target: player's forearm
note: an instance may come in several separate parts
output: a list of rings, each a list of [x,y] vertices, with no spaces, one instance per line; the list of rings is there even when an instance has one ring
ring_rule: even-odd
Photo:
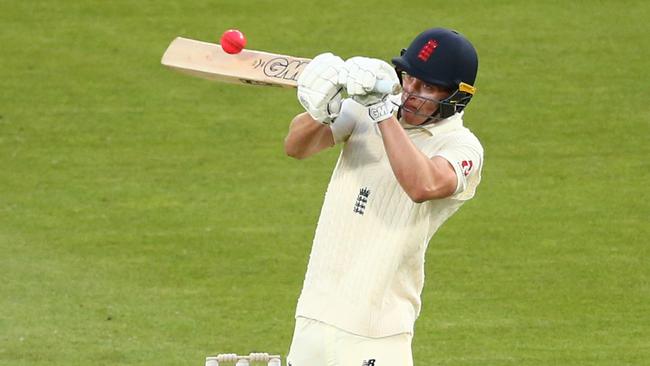
[[[326,148],[334,145],[334,139],[330,127],[313,120],[308,113],[303,113],[296,116],[292,121],[290,126],[288,135],[286,136],[284,145],[286,154],[297,159],[304,159]]]
[[[380,123],[379,128],[381,132],[384,145],[392,169],[400,185],[411,199],[416,202],[422,202],[433,199],[445,197],[449,195],[447,184],[441,174],[437,174],[438,166],[439,162],[433,161],[419,150],[412,142],[404,130],[399,124],[396,119],[393,117]]]

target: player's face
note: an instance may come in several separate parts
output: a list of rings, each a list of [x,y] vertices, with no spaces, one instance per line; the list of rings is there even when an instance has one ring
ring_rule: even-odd
[[[436,85],[426,83],[412,76],[405,72],[402,72],[402,84],[403,88],[402,99],[402,108],[401,115],[403,120],[412,125],[418,125],[422,124],[437,110],[439,105],[438,101],[449,97],[450,93],[447,89]]]

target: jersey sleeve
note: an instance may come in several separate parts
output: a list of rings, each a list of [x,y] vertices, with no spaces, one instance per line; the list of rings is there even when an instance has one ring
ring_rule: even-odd
[[[357,103],[350,99],[344,99],[341,106],[341,110],[339,115],[330,126],[334,139],[336,144],[347,141],[354,129],[358,121],[362,119],[365,115],[365,110]]]
[[[475,194],[476,188],[480,182],[484,156],[483,149],[479,141],[472,134],[471,138],[466,137],[456,139],[441,150],[436,155],[445,159],[453,166],[457,180],[456,190],[450,198],[460,200],[470,200]]]

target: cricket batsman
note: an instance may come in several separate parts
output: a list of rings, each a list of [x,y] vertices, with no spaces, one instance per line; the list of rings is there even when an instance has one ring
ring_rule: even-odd
[[[462,35],[449,29],[435,28],[420,33],[399,56],[392,59],[393,66],[378,59],[354,57],[345,61],[330,53],[318,55],[305,69],[298,80],[298,99],[307,112],[294,117],[285,140],[285,151],[290,156],[300,160],[340,143],[342,150],[328,186],[317,227],[302,291],[297,304],[295,329],[288,359],[289,366],[409,366],[413,364],[411,346],[415,321],[421,309],[420,295],[423,288],[425,251],[433,234],[466,201],[473,197],[480,180],[483,163],[483,149],[477,137],[463,125],[463,113],[475,92],[478,58],[474,46]],[[400,82],[403,90],[400,96],[379,93],[373,89],[378,80]],[[347,90],[347,97],[342,99],[341,88]]]

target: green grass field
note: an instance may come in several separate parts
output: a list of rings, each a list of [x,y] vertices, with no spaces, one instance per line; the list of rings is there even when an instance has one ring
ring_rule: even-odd
[[[216,84],[169,72],[158,64],[163,51],[176,35],[216,41],[223,30],[234,27],[246,32],[250,48],[309,57],[328,50],[344,57],[362,55],[390,59],[425,27],[444,26],[458,29],[475,43],[480,57],[478,92],[464,118],[481,140],[486,148],[486,165],[478,195],[439,231],[429,246],[423,311],[417,325],[413,351],[417,366],[650,365],[650,163],[649,3],[644,1],[384,1],[373,2],[243,1],[33,1],[0,1],[0,359],[0,365],[202,365],[207,353],[269,351],[287,353],[293,327],[293,314],[326,184],[339,150],[335,149],[301,162],[284,156],[282,144],[290,119],[301,110],[292,90]]]

